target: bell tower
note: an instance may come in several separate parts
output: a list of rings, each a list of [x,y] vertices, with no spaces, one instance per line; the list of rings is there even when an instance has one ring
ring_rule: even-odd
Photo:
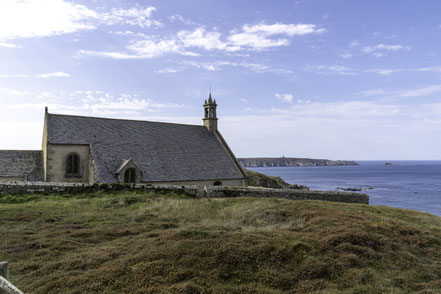
[[[208,101],[206,99],[203,106],[204,108],[204,114],[203,123],[206,128],[210,131],[216,131],[217,129],[217,122],[218,120],[216,112],[217,105],[215,100],[213,100],[211,95],[211,91],[210,90]]]

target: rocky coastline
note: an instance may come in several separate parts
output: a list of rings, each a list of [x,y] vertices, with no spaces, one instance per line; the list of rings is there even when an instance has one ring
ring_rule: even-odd
[[[292,158],[282,157],[280,158],[238,158],[238,162],[244,167],[294,167],[317,166],[340,166],[355,165],[359,165],[356,161],[340,160],[317,159],[301,158]]]

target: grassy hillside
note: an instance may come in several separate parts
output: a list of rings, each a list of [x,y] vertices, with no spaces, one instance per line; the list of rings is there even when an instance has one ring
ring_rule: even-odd
[[[272,188],[277,188],[281,189],[285,188],[298,189],[308,189],[308,187],[300,185],[293,185],[286,182],[281,178],[279,177],[274,176],[270,176],[250,170],[244,169],[245,172],[247,176],[248,181],[248,185],[252,186]]]
[[[26,293],[436,293],[441,287],[441,218],[413,211],[382,207],[314,201],[300,201],[248,198],[224,199],[192,199],[177,195],[138,194],[133,192],[121,192],[116,194],[25,196],[0,196],[0,260],[9,260],[11,268],[11,281]]]

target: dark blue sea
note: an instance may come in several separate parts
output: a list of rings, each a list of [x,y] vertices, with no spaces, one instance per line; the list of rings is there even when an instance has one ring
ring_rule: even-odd
[[[338,190],[342,188],[358,188],[369,195],[371,205],[384,205],[393,207],[411,209],[430,213],[441,216],[441,161],[390,161],[391,165],[385,165],[385,161],[357,161],[360,166],[330,166],[308,167],[272,167],[248,168],[268,175],[279,176],[289,183],[305,185],[314,190]]]

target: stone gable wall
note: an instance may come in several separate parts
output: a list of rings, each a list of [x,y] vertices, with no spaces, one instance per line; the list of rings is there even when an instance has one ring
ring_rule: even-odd
[[[90,176],[89,176],[91,168],[89,155],[90,153],[88,145],[50,144],[48,144],[47,149],[47,162],[46,181],[51,182],[59,182],[86,183],[88,184],[90,180]],[[80,159],[80,176],[76,177],[65,177],[66,171],[66,160],[68,155],[73,153],[79,155]]]
[[[7,182],[5,183],[0,183],[0,193],[15,194],[44,193],[83,193],[103,191],[104,192],[110,192],[122,190],[153,191],[161,193],[173,192],[183,194],[192,197],[204,198],[207,197],[212,198],[247,197],[270,198],[275,198],[295,200],[319,200],[326,201],[350,203],[369,204],[369,195],[361,193],[306,190],[286,189],[277,189],[253,187],[242,188],[236,187],[223,187],[207,186],[202,190],[195,186],[160,185],[138,184],[131,185],[115,184],[99,184],[59,183],[32,182]]]

